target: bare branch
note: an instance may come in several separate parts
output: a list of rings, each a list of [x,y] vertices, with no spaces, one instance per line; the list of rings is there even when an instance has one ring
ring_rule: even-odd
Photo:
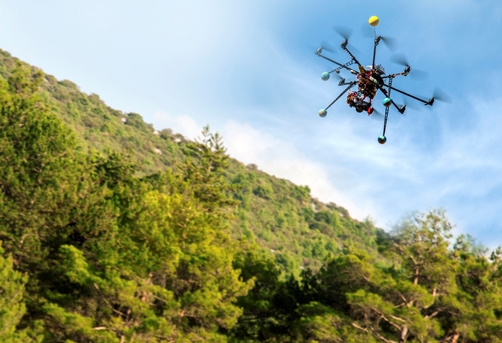
[[[403,319],[392,315],[390,315],[390,317],[396,320],[401,322],[406,323],[406,320]]]
[[[437,311],[436,311],[429,315],[425,316],[426,319],[430,319],[434,317],[443,311],[439,310]]]

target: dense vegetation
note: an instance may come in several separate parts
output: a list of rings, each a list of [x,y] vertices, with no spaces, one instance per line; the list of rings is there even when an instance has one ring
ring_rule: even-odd
[[[224,176],[232,185],[232,191],[227,194],[239,202],[232,209],[235,219],[229,222],[232,237],[237,240],[244,236],[249,240],[253,240],[262,248],[267,250],[287,273],[299,274],[301,268],[319,269],[321,262],[331,254],[338,251],[347,243],[366,249],[376,249],[375,238],[382,231],[376,229],[370,221],[360,222],[352,220],[346,210],[333,204],[324,204],[311,198],[309,187],[295,185],[288,181],[276,178],[260,171],[253,165],[245,166],[236,160],[228,159],[228,166],[222,172]],[[180,135],[174,134],[168,129],[157,132],[151,125],[144,122],[139,114],[131,113],[126,114],[108,107],[95,94],[87,95],[79,91],[75,84],[67,80],[59,82],[51,75],[41,77],[40,93],[51,113],[55,114],[70,126],[77,139],[77,151],[84,153],[94,150],[106,155],[111,151],[125,153],[133,159],[136,166],[136,176],[150,175],[184,163],[193,153],[189,147],[190,143]],[[0,75],[7,79],[16,64],[23,63],[0,50]]]
[[[136,114],[124,114],[106,107],[95,95],[86,96],[68,81],[61,82],[2,53],[0,96],[0,342],[417,342],[502,342],[502,252],[498,249],[489,255],[469,237],[451,237],[451,225],[441,210],[415,215],[387,234],[367,222],[352,221],[345,209],[311,199],[308,188],[280,180],[228,158],[219,136],[205,129],[199,142],[188,142],[166,129],[158,134]]]

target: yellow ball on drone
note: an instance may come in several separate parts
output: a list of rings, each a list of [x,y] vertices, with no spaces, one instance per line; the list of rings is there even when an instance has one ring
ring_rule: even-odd
[[[376,16],[371,16],[368,21],[371,26],[376,27],[379,23],[379,18]]]

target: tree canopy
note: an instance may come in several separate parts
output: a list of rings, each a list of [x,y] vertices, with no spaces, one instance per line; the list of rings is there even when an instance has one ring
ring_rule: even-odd
[[[0,76],[0,341],[5,342],[303,342],[502,342],[502,250],[489,252],[468,235],[453,237],[451,224],[442,209],[415,214],[388,233],[374,227],[370,220],[360,222],[351,218],[345,209],[313,199],[308,188],[269,176],[254,165],[245,166],[227,156],[221,136],[205,127],[198,141],[190,142],[166,129],[158,134],[135,113],[125,114],[107,107],[96,95],[82,94],[72,82],[58,80],[1,52]]]

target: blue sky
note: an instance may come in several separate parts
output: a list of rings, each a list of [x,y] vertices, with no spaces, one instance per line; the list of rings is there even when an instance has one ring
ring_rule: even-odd
[[[111,107],[127,112],[136,112],[159,129],[169,127],[192,140],[206,124],[223,135],[229,154],[245,163],[254,163],[265,172],[311,187],[314,197],[346,207],[354,218],[371,217],[379,227],[388,229],[410,212],[443,207],[458,233],[469,233],[490,248],[502,244],[502,95],[502,2],[498,0],[401,0],[307,1],[153,0],[146,2],[124,0],[46,1],[0,1],[0,48],[60,79],[73,80],[85,93],[96,93]],[[337,50],[331,57],[345,64],[349,59],[339,47],[341,40],[331,28],[334,24],[354,28],[351,44],[360,51],[356,55],[363,65],[371,64],[372,40],[363,36],[360,29],[373,14],[380,17],[379,34],[394,36],[399,42],[398,52],[405,53],[412,67],[429,72],[427,80],[396,79],[394,86],[429,98],[436,85],[449,93],[453,104],[436,103],[432,110],[408,110],[404,117],[391,110],[387,130],[388,143],[382,147],[376,140],[382,129],[382,123],[350,109],[341,101],[331,107],[327,118],[319,118],[317,111],[330,103],[343,90],[332,80],[323,83],[319,75],[332,66],[313,54],[321,41],[329,41]],[[389,71],[401,71],[401,67],[389,62],[390,52],[380,44],[377,61]]]

